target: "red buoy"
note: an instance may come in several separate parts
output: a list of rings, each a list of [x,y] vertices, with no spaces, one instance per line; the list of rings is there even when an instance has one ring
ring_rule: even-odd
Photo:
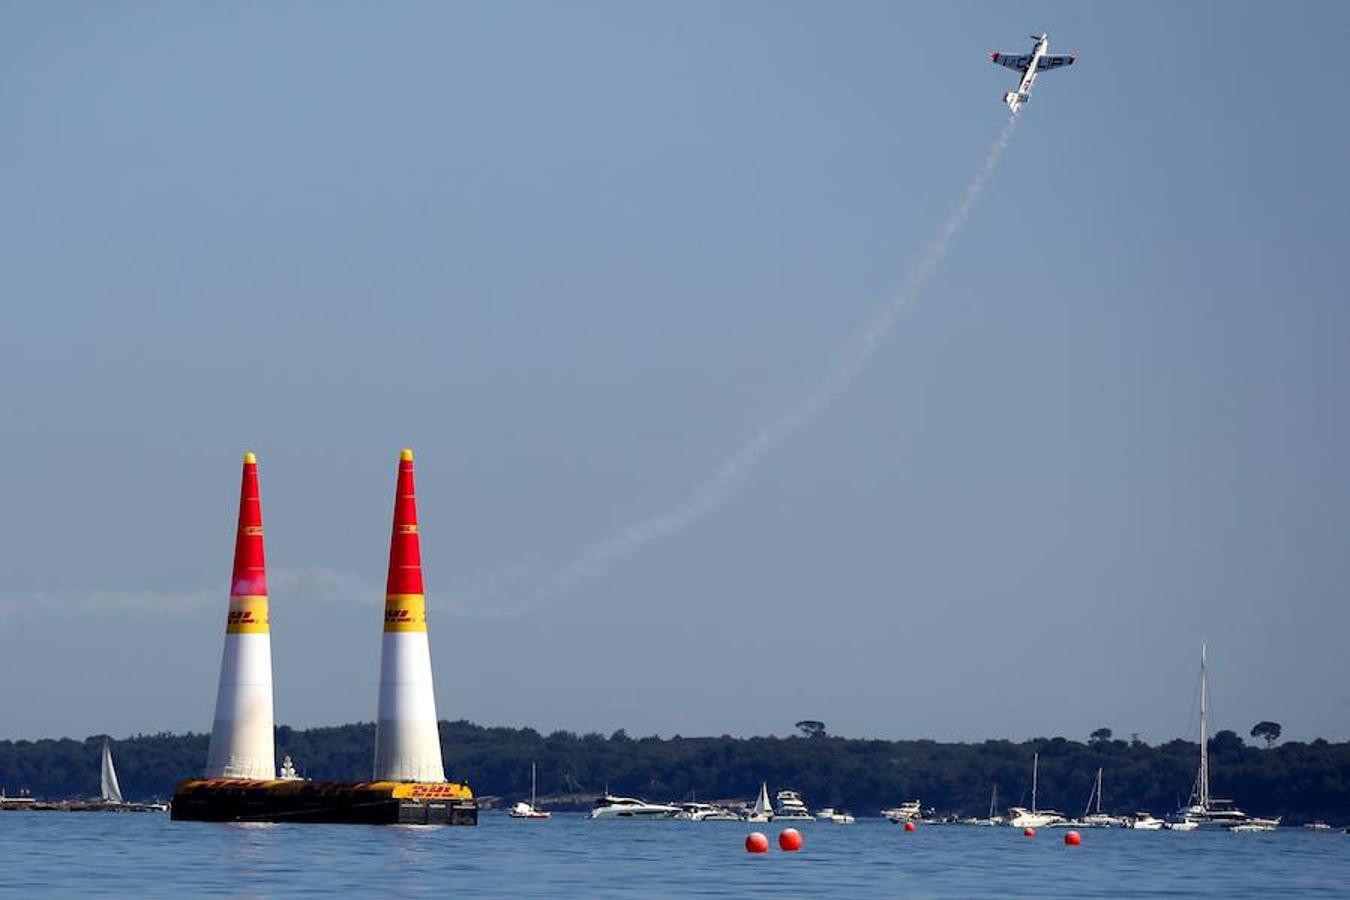
[[[1074,830],[1068,830],[1064,836],[1064,844],[1070,846],[1077,846],[1081,844],[1082,840],[1080,834]]]
[[[794,828],[787,828],[780,832],[778,839],[780,850],[787,852],[795,852],[801,849],[803,842],[802,834]]]
[[[917,829],[917,825],[912,821],[906,821],[903,826],[905,832],[915,832]]]
[[[1023,836],[1028,838],[1032,838],[1036,836],[1036,832],[1034,828],[1030,827],[1026,827],[1023,832]]]
[[[745,838],[745,848],[748,853],[755,854],[766,853],[769,848],[769,842],[767,836],[760,832],[752,832]]]

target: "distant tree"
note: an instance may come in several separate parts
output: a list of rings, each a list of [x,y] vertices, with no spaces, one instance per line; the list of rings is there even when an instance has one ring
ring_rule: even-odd
[[[804,720],[796,722],[795,727],[802,731],[803,735],[810,738],[826,737],[826,731],[824,722],[814,720]]]
[[[1110,741],[1113,735],[1113,730],[1105,726],[1097,729],[1090,734],[1090,741],[1094,743],[1104,743]]]
[[[1279,739],[1282,732],[1282,728],[1280,724],[1272,721],[1261,721],[1252,727],[1250,734],[1252,737],[1256,737],[1264,739],[1268,749]]]
[[[1235,732],[1229,729],[1225,729],[1217,732],[1209,738],[1209,750],[1216,755],[1239,754],[1246,746],[1240,736]]]

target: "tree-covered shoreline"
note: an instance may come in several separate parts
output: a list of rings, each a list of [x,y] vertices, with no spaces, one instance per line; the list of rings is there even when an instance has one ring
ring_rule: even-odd
[[[1032,754],[1040,753],[1039,806],[1073,814],[1083,811],[1098,766],[1104,769],[1104,808],[1117,812],[1174,810],[1187,798],[1197,770],[1198,745],[1180,739],[1157,745],[1097,736],[1085,743],[1058,737],[1016,742],[947,743],[928,740],[882,740],[826,736],[762,737],[630,738],[620,730],[609,736],[558,731],[546,735],[529,728],[488,727],[457,721],[440,723],[447,778],[468,781],[479,795],[514,799],[528,794],[530,763],[537,763],[540,795],[577,800],[606,790],[658,800],[689,798],[752,798],[763,780],[773,789],[792,786],[814,807],[835,806],[866,816],[913,797],[945,814],[985,815],[996,784],[1001,807],[1028,802]],[[1250,814],[1285,817],[1287,824],[1317,819],[1350,824],[1350,742],[1287,742],[1271,747],[1251,747],[1232,731],[1220,731],[1210,742],[1213,794],[1233,799]],[[84,739],[0,740],[0,788],[48,799],[96,796],[103,735]],[[198,775],[207,755],[207,734],[140,735],[112,742],[123,793],[130,799],[166,798],[178,780]],[[369,778],[374,742],[373,723],[304,729],[277,728],[278,758],[289,753],[304,776],[318,779],[355,780]]]

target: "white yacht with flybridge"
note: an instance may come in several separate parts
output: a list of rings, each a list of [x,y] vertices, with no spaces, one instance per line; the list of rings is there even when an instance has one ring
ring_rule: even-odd
[[[650,803],[639,799],[606,794],[597,800],[590,814],[591,820],[630,819],[672,819],[681,810],[674,805]]]
[[[788,789],[777,791],[775,810],[772,817],[772,821],[810,821],[814,820],[809,810],[796,791]]]

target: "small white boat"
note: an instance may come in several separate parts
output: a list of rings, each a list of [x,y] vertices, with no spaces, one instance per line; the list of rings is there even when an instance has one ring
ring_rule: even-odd
[[[634,798],[622,797],[606,794],[596,801],[590,815],[591,820],[626,819],[672,819],[680,811],[678,807],[667,804],[655,804]]]
[[[770,803],[766,783],[762,783],[760,792],[754,804],[746,818],[747,822],[764,823],[771,821],[773,816],[773,809]]]
[[[731,810],[718,805],[693,801],[677,803],[679,810],[673,818],[683,821],[740,821],[741,817]]]
[[[1198,822],[1188,819],[1182,819],[1165,822],[1163,827],[1168,830],[1183,832],[1195,831],[1200,827]]]
[[[1140,811],[1127,818],[1125,827],[1140,830],[1160,830],[1168,826],[1164,821],[1153,816],[1147,812]]]
[[[921,801],[916,799],[907,801],[896,807],[881,810],[880,814],[893,823],[897,824],[909,821],[919,821],[922,817]]]
[[[1310,822],[1303,825],[1304,830],[1319,832],[1329,832],[1333,830],[1332,825],[1320,820]]]
[[[531,792],[529,802],[521,801],[514,804],[508,812],[509,817],[523,819],[551,819],[551,812],[536,809],[536,765],[531,763]]]
[[[845,811],[836,811],[832,806],[818,810],[816,813],[816,819],[820,821],[830,822],[834,824],[854,824],[856,820],[854,816]]]
[[[776,806],[772,821],[813,821],[813,817],[796,791],[785,789],[779,791],[776,795]]]
[[[1029,809],[1022,807],[1010,807],[1007,825],[1018,828],[1031,828],[1048,827],[1065,821],[1065,817],[1057,811]]]
[[[1245,822],[1231,827],[1228,830],[1233,833],[1249,833],[1272,832],[1276,830],[1279,824],[1279,819],[1264,819],[1254,817]]]

